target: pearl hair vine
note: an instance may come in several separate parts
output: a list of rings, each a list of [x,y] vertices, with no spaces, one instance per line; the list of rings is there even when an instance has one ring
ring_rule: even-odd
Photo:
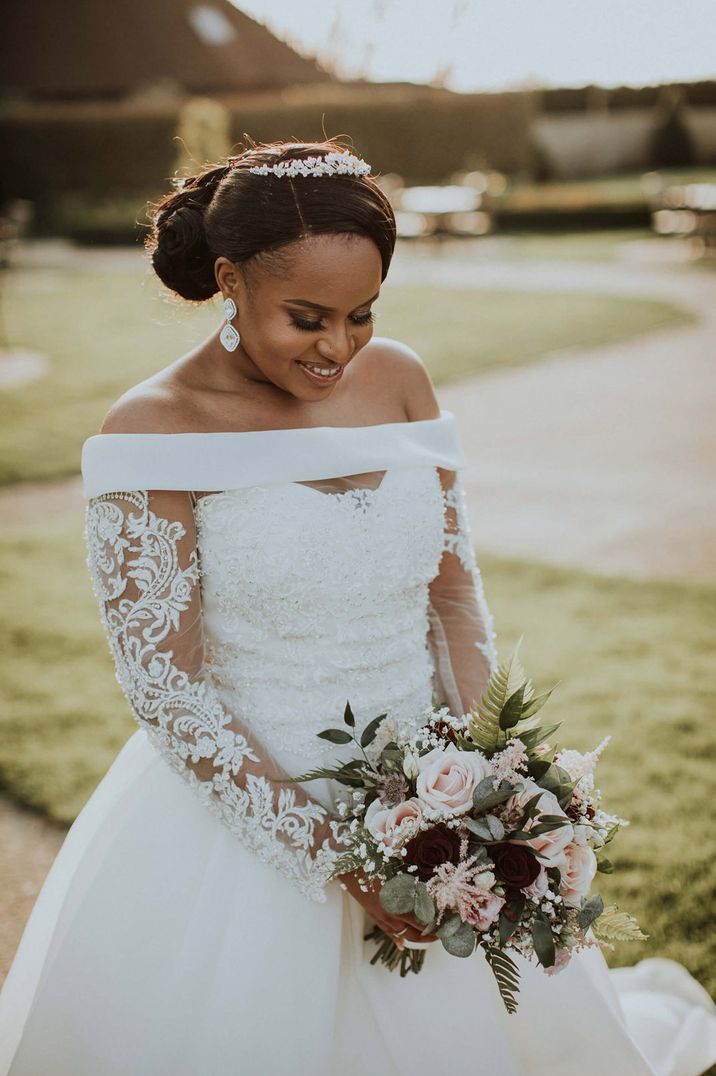
[[[292,177],[298,175],[308,176],[345,175],[371,175],[371,165],[350,152],[331,152],[323,156],[309,156],[305,158],[294,158],[282,161],[274,165],[261,164],[247,170],[252,174],[264,175],[273,174],[280,177]],[[218,169],[226,174],[242,161],[240,156],[226,158],[226,163]],[[178,191],[183,192],[192,177],[174,177],[171,182]]]
[[[283,161],[273,165],[262,164],[248,169],[251,174],[264,175],[273,174],[280,177],[291,177],[299,175],[307,176],[344,175],[371,175],[371,165],[352,154],[345,152],[331,152],[323,156],[309,156],[305,158],[295,158]]]

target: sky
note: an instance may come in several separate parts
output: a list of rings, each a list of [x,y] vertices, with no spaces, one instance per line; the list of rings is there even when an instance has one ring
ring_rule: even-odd
[[[340,77],[364,77],[374,81],[409,81],[439,84],[456,91],[493,90],[542,85],[577,86],[591,83],[609,86],[716,78],[716,0],[490,0],[324,0],[232,0],[235,5],[296,47],[330,64]]]

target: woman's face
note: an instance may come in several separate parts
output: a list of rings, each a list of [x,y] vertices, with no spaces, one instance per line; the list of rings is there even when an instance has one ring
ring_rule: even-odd
[[[382,263],[378,248],[368,237],[352,234],[310,236],[280,249],[287,257],[287,268],[276,274],[253,264],[247,277],[228,258],[218,258],[214,268],[224,296],[232,296],[239,312],[233,322],[242,337],[237,350],[229,355],[229,362],[251,381],[270,382],[299,400],[321,400],[330,395],[345,369],[373,334],[371,308],[381,286]],[[324,377],[307,365],[335,372],[334,376]]]

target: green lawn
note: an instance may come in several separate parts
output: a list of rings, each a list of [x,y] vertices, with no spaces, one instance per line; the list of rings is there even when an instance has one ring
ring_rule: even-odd
[[[606,734],[614,736],[598,769],[607,809],[632,820],[613,848],[618,873],[600,880],[600,892],[635,913],[651,938],[645,944],[620,947],[609,959],[629,963],[649,953],[670,956],[685,963],[707,988],[716,993],[716,940],[710,926],[712,896],[716,880],[716,849],[707,805],[713,784],[715,667],[712,628],[716,611],[716,588],[659,582],[642,583],[481,555],[480,559],[487,597],[495,617],[500,657],[504,659],[520,634],[525,634],[520,657],[538,693],[560,682],[543,714],[566,722],[561,742],[588,750]],[[6,660],[0,691],[0,783],[13,798],[64,822],[72,819],[135,726],[116,684],[86,571],[80,519],[3,536],[0,543],[0,646]]]
[[[0,393],[0,484],[28,479],[47,480],[78,472],[82,440],[96,431],[108,407],[125,389],[193,348],[222,322],[218,300],[198,308],[167,298],[150,270],[128,259],[98,263],[97,267],[24,270],[6,274],[4,308],[7,337],[12,343],[48,354],[51,361],[50,375],[23,388]],[[571,295],[392,287],[388,281],[377,307],[376,333],[405,341],[422,355],[438,386],[466,374],[535,361],[557,349],[597,345],[688,322],[692,316],[664,302],[575,294]]]
[[[643,181],[646,170],[618,173],[596,177],[539,183],[517,182],[509,186],[504,195],[499,198],[499,204],[512,209],[558,209],[589,207],[605,207],[627,203],[648,203],[647,193]],[[716,168],[709,166],[697,167],[659,168],[658,173],[664,186],[669,186],[716,182]]]

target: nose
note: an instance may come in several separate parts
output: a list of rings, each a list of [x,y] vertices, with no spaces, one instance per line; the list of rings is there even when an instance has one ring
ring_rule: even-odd
[[[322,338],[316,342],[316,348],[321,356],[327,360],[337,363],[344,364],[350,359],[354,351],[354,343],[346,326],[342,325],[333,332],[326,338]]]

